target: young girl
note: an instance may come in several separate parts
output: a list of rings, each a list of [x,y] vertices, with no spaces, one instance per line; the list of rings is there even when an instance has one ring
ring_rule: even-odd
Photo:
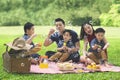
[[[81,56],[81,61],[86,62],[86,58],[87,60],[86,55],[86,54],[90,54],[87,52],[88,42],[90,47],[90,44],[93,38],[94,40],[95,36],[95,32],[92,25],[89,23],[85,22],[83,25],[82,23],[80,35],[80,40],[83,40],[84,44],[83,42],[83,56]],[[106,39],[106,38],[103,39],[104,41],[107,45],[108,47],[109,44]],[[88,59],[87,62],[90,63],[92,62]],[[105,50],[106,54],[105,55],[107,56],[107,50]],[[109,57],[107,57],[107,58],[108,58]],[[89,61],[88,62],[88,60],[89,60]]]

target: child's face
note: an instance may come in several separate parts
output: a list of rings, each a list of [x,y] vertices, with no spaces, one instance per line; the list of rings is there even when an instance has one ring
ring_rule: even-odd
[[[100,41],[103,40],[104,36],[104,33],[102,32],[97,33],[95,34],[96,38]]]
[[[27,31],[27,34],[30,35],[34,34],[34,26],[32,26],[30,30],[29,28]]]
[[[65,32],[63,35],[63,38],[65,42],[69,41],[71,38],[71,36],[69,32]]]
[[[86,34],[91,35],[93,34],[93,30],[91,25],[87,24],[84,26],[84,30]]]

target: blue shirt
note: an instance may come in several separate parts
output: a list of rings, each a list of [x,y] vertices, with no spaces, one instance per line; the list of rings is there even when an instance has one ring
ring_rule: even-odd
[[[69,40],[66,44],[66,46],[70,48],[74,48],[75,46],[71,40]],[[62,41],[59,41],[58,46],[58,48],[61,48],[64,44],[64,40],[60,40]],[[65,51],[60,51],[63,52]]]
[[[51,35],[50,39],[54,42],[55,41],[57,45],[58,47],[59,45],[59,44],[62,40],[63,42],[63,35],[59,35],[61,34],[59,32],[55,32],[55,33]],[[75,45],[75,43],[79,41],[77,33],[75,31],[71,30],[72,38],[71,40],[74,45]]]
[[[59,32],[55,32],[55,33],[51,35],[50,39],[54,42],[56,42],[57,46],[58,47],[64,46],[63,45],[63,41],[64,43],[63,36],[62,34],[61,36]],[[72,38],[70,42],[72,42],[72,46],[71,45],[71,43],[67,43],[68,46],[69,44],[69,48],[71,46],[72,47],[73,45],[75,48],[75,43],[79,41],[77,33],[75,31],[71,30]],[[71,54],[71,56],[76,57],[80,56],[79,55],[79,52],[78,51],[73,54]]]
[[[69,40],[66,44],[66,46],[70,48],[74,48],[75,46],[71,40]],[[58,46],[58,48],[61,48],[64,44],[64,40],[60,40],[62,41],[59,41]]]
[[[102,50],[105,45],[105,43],[102,39],[100,42],[95,38],[91,41],[90,46],[90,47],[88,51],[90,52],[94,52],[98,53],[97,49],[95,50],[92,49],[92,45],[93,46],[96,44],[102,47],[101,48]]]
[[[30,38],[27,34],[24,34],[23,37],[26,41],[27,40]],[[30,45],[32,45],[32,48],[35,47],[35,46],[33,42],[31,42]]]

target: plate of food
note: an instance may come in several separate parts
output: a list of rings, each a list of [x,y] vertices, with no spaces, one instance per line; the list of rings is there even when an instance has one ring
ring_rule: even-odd
[[[72,63],[66,62],[62,62],[64,63],[57,63],[57,65],[59,69],[59,70],[64,71],[73,71],[74,69],[74,67]]]
[[[97,63],[92,63],[89,65],[87,65],[87,70],[92,71],[100,71],[100,66],[98,65],[95,64]]]

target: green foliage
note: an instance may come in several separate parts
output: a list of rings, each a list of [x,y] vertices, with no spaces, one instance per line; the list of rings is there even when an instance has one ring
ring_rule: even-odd
[[[110,11],[107,13],[102,13],[101,17],[100,15],[101,25],[108,26],[113,26],[120,27],[120,22],[119,24],[120,20],[120,4],[113,4],[111,7]]]
[[[95,26],[96,25],[100,25],[100,23],[99,16],[103,13],[107,13],[109,11],[110,7],[114,0],[0,0],[0,19],[0,25],[6,25],[4,26],[11,25],[24,25],[25,22],[29,21],[35,24],[36,25],[53,25],[53,20],[56,18],[60,17],[64,19],[67,23],[66,24],[68,24],[70,22],[72,22],[72,25],[80,25],[87,20],[92,20]],[[120,12],[119,9],[118,12]]]

